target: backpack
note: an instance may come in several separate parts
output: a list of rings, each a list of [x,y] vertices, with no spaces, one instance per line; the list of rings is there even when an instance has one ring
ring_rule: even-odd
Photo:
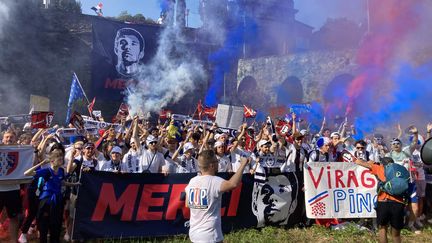
[[[315,153],[316,155],[314,162],[318,162],[320,158],[320,151],[318,150],[312,150],[307,157],[310,158],[312,155],[312,153]],[[327,153],[325,153],[326,158],[326,162],[329,162],[329,154]]]
[[[386,181],[382,182],[382,181],[379,182],[378,191],[383,191],[391,195],[396,196],[400,196],[404,197],[407,195],[409,183],[410,175],[408,171],[404,166],[394,163],[390,163],[384,167],[385,173]]]

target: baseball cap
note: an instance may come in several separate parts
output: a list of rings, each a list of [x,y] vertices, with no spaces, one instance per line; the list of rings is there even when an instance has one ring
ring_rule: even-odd
[[[336,136],[340,137],[340,134],[337,132],[333,132],[332,134],[331,132],[330,138],[332,138]]]
[[[304,136],[308,134],[308,131],[306,129],[302,129],[300,132],[300,134],[302,134]]]
[[[402,141],[398,138],[393,138],[391,142],[392,145],[400,143],[398,144],[402,144]]]
[[[296,139],[304,137],[304,136],[305,135],[300,132],[296,132],[293,134],[293,138]]]
[[[87,142],[84,146],[84,148],[90,148],[88,147],[94,148],[95,147],[94,143],[90,142]]]
[[[117,153],[122,154],[122,149],[118,146],[116,146],[112,148],[111,153],[112,154],[113,153]]]
[[[266,144],[270,144],[272,142],[265,140],[260,140],[257,145],[258,147],[259,148],[264,145]]]
[[[183,153],[184,153],[189,150],[194,149],[194,147],[192,143],[191,142],[187,142],[183,147]]]
[[[215,140],[217,140],[221,138],[223,136],[227,137],[228,136],[224,133],[220,133],[222,134],[217,134],[214,136]]]
[[[158,142],[158,139],[152,135],[149,135],[147,138],[146,142],[147,144],[148,145],[153,142]]]

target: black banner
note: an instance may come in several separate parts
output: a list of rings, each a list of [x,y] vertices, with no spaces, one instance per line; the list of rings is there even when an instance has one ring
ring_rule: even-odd
[[[77,201],[73,235],[73,239],[116,238],[150,237],[188,234],[190,211],[185,206],[185,194],[184,190],[189,181],[196,174],[173,174],[166,176],[159,174],[116,174],[108,172],[95,172],[91,173],[83,173]],[[266,225],[282,225],[293,226],[301,221],[304,201],[297,175],[293,173],[282,174],[269,176],[266,183],[255,183],[252,175],[244,174],[241,186],[228,193],[224,193],[222,199],[222,230],[226,233],[235,229],[248,228]],[[231,174],[222,173],[218,175],[228,180]]]
[[[116,100],[120,101],[123,98],[122,93],[129,83],[135,83],[134,76],[138,70],[138,65],[147,63],[155,54],[157,50],[158,37],[161,30],[160,25],[129,24],[104,18],[92,18],[93,36],[92,65],[92,93],[94,97],[98,97],[98,100]]]

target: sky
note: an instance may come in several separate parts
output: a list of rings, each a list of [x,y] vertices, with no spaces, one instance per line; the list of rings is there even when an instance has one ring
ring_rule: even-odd
[[[366,0],[295,0],[295,8],[299,10],[296,17],[300,21],[318,29],[324,24],[327,18],[337,18],[346,17],[357,22],[364,22],[366,19]],[[105,16],[118,16],[120,12],[125,11],[133,15],[140,13],[155,20],[159,17],[160,11],[159,4],[160,0],[79,0],[82,5],[82,9],[84,14],[94,15],[94,12],[90,8],[97,5],[99,2],[103,2],[103,12]],[[199,0],[186,0],[187,8],[190,8],[189,25],[191,27],[199,27],[201,24],[200,18],[198,11]]]

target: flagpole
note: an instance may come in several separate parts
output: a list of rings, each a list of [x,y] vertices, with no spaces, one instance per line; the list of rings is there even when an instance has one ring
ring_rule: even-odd
[[[88,103],[89,104],[90,104],[89,99],[88,99],[84,90],[75,72],[73,73],[82,91],[84,95],[84,96],[86,99]]]

